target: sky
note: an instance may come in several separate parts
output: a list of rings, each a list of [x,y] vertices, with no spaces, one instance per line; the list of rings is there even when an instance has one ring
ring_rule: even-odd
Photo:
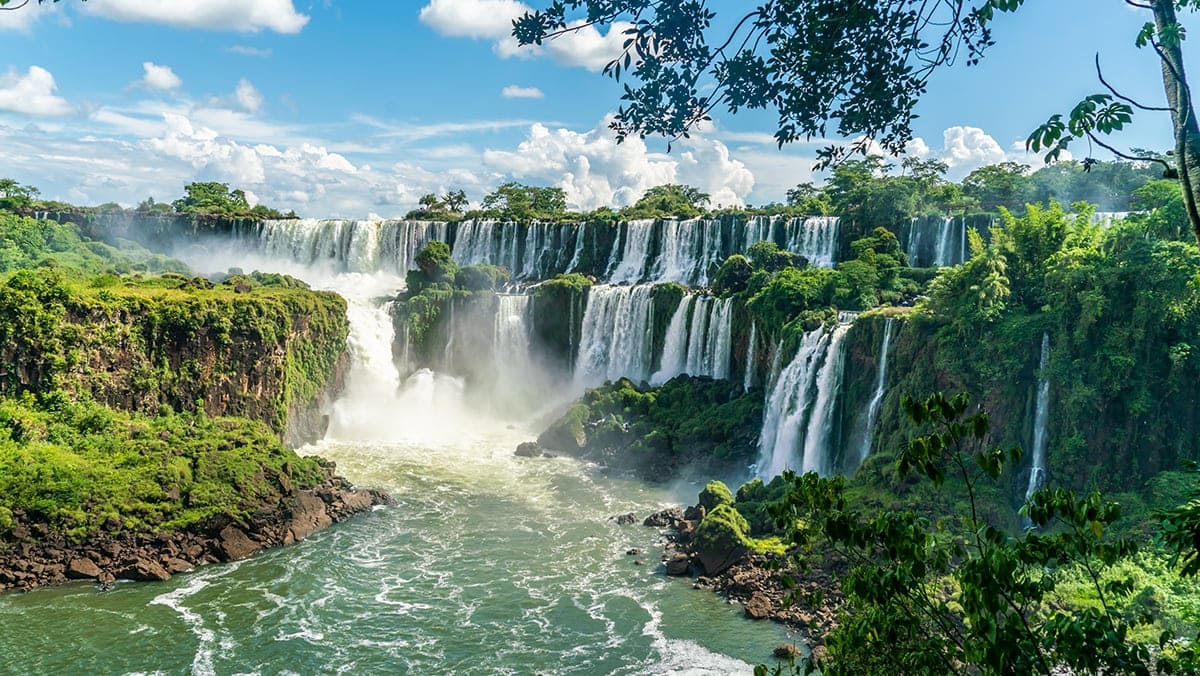
[[[533,6],[514,0],[73,0],[0,11],[0,174],[40,188],[44,197],[87,205],[176,199],[191,181],[220,181],[244,189],[256,202],[314,217],[401,217],[425,193],[464,189],[474,204],[503,181],[563,187],[572,207],[624,206],[654,185],[683,182],[706,191],[719,206],[782,201],[789,186],[823,178],[811,169],[822,139],[776,148],[772,114],[716,112],[713,122],[669,151],[661,139],[616,141],[606,124],[619,104],[620,85],[599,72],[620,49],[621,31],[589,29],[535,49],[517,47],[509,34],[512,19]],[[995,22],[995,44],[978,67],[956,66],[936,73],[918,109],[910,154],[945,160],[955,181],[981,165],[1010,160],[1041,165],[1022,145],[1026,135],[1052,113],[1065,112],[1084,95],[1100,91],[1092,61],[1099,52],[1107,79],[1124,93],[1151,105],[1163,105],[1157,59],[1132,43],[1147,15],[1119,0],[1027,0],[1026,7]],[[1165,150],[1172,145],[1169,120],[1161,113],[1143,113],[1114,144]],[[726,26],[745,0],[711,0],[719,27]],[[1200,58],[1189,45],[1184,57]]]

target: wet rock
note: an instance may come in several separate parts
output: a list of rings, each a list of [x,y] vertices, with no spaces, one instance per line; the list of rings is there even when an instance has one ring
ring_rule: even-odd
[[[683,520],[684,516],[683,510],[678,507],[672,507],[650,515],[643,521],[643,525],[648,527],[665,528],[674,528],[679,521]]]
[[[787,659],[794,660],[799,657],[799,650],[796,645],[792,644],[784,643],[776,647],[773,652],[774,657],[781,659]]]
[[[159,564],[154,561],[146,559],[139,559],[132,565],[122,570],[119,576],[124,579],[128,579],[138,581],[165,581],[171,578],[170,573]]]
[[[626,551],[626,556],[635,556],[641,554],[641,550],[637,548],[632,548]]]
[[[774,605],[766,594],[760,593],[754,593],[743,605],[744,614],[749,618],[758,620],[770,618],[774,609]]]
[[[516,447],[515,456],[521,457],[534,458],[546,456],[548,455],[543,447],[536,442],[523,442]]]
[[[177,558],[172,558],[167,560],[166,565],[166,570],[172,574],[177,574],[187,572],[193,568],[192,564],[187,561]]]
[[[66,573],[69,578],[74,579],[96,579],[101,575],[102,571],[95,562],[87,558],[79,558],[71,560],[67,567]]]
[[[630,511],[630,513],[618,515],[609,518],[614,521],[619,525],[631,525],[637,522],[636,515]]]
[[[328,513],[326,502],[315,494],[307,491],[302,491],[297,494],[297,501],[288,530],[295,540],[300,540],[332,524],[333,520]]]
[[[686,554],[678,553],[668,559],[665,564],[666,574],[670,576],[685,576],[690,574],[691,570],[690,559]]]
[[[234,526],[227,526],[219,533],[216,544],[216,554],[223,561],[235,561],[249,557],[261,548],[259,544],[250,539],[246,533]]]

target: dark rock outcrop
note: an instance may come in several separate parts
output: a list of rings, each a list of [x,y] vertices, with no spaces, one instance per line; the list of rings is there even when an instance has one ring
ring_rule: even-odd
[[[93,580],[106,587],[117,579],[141,581],[161,581],[206,564],[244,559],[264,549],[289,544],[358,513],[389,502],[391,497],[379,491],[355,489],[343,479],[333,475],[333,465],[326,465],[326,482],[312,489],[295,489],[274,504],[265,504],[250,518],[236,521],[226,517],[217,517],[202,525],[187,530],[149,535],[126,534],[97,536],[80,542],[71,541],[62,534],[49,531],[43,523],[21,524],[0,542],[0,590],[26,590],[78,580]]]

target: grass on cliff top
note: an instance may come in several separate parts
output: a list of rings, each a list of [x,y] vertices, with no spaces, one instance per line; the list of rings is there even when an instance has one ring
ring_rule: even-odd
[[[220,514],[241,519],[295,487],[312,487],[324,477],[318,461],[288,451],[265,425],[243,419],[217,418],[168,412],[153,418],[118,412],[88,401],[72,401],[60,392],[37,399],[30,394],[21,398],[0,400],[0,542],[19,524],[46,523],[52,530],[77,539],[103,532],[148,534],[164,531],[181,530]]]

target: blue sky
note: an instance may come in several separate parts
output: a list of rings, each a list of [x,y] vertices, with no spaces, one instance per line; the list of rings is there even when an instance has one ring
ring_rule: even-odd
[[[517,0],[407,0],[389,3],[341,0],[65,0],[59,4],[0,13],[0,174],[41,187],[45,196],[85,204],[174,199],[191,180],[219,180],[243,187],[264,203],[312,216],[401,216],[423,193],[462,187],[475,202],[504,179],[564,187],[577,207],[628,203],[653,184],[681,182],[699,186],[723,204],[780,200],[788,186],[810,179],[815,142],[777,150],[770,138],[774,120],[769,114],[720,114],[712,127],[667,154],[661,141],[615,143],[603,120],[618,106],[619,86],[597,72],[619,45],[620,37],[593,32],[531,53],[517,51],[507,34],[510,19],[525,7]],[[1159,105],[1163,97],[1154,55],[1133,47],[1133,38],[1147,17],[1120,0],[1028,0],[1026,8],[996,22],[997,44],[979,67],[960,66],[938,73],[920,107],[912,152],[947,160],[956,179],[978,166],[1007,159],[1036,163],[1020,149],[1031,128],[1098,88],[1091,61],[1099,50],[1108,79],[1131,95]],[[1168,148],[1171,130],[1164,117],[1145,116],[1117,145]],[[713,2],[723,20],[743,2]]]

